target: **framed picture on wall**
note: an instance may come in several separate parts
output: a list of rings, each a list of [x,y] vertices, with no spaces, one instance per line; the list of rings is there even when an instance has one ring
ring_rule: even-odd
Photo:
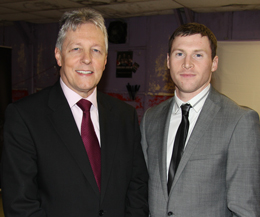
[[[120,51],[122,52],[117,52],[116,69],[116,77],[121,78],[130,78],[132,77],[133,63],[133,52],[131,51]]]

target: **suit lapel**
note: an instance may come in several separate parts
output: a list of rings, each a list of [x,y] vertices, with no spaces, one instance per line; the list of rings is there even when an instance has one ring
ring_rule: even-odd
[[[87,154],[79,132],[70,108],[64,95],[61,88],[58,82],[53,88],[50,94],[49,103],[49,107],[51,108],[51,112],[49,113],[49,117],[56,131],[76,162],[82,171],[84,175],[98,196],[100,194],[97,186]]]
[[[101,166],[102,164],[101,173],[101,202],[104,197],[107,186],[109,180],[109,176],[113,167],[114,160],[113,160],[116,153],[117,146],[118,142],[117,143],[118,138],[116,126],[120,126],[118,117],[116,112],[111,105],[111,103],[107,97],[102,94],[98,92],[98,102],[99,118],[100,128],[101,150]]]
[[[205,133],[209,125],[210,125],[215,121],[213,121],[220,108],[220,107],[217,102],[219,99],[218,93],[211,87],[211,89],[207,99],[206,100],[198,119],[196,123],[192,133],[185,149],[185,151],[182,157],[176,173],[172,187],[172,189],[173,189],[179,178],[186,165],[192,154],[194,150],[199,144],[199,142]]]
[[[167,159],[167,148],[168,136],[170,121],[172,113],[172,111],[174,103],[174,98],[171,99],[168,104],[163,107],[160,114],[159,115],[159,120],[161,121],[158,121],[159,126],[158,129],[158,134],[159,136],[162,135],[162,138],[160,139],[162,142],[162,146],[159,146],[158,155],[160,175],[162,188],[164,193],[164,194],[166,201],[168,197],[167,184],[167,175],[166,177],[167,171],[167,163],[166,165]]]

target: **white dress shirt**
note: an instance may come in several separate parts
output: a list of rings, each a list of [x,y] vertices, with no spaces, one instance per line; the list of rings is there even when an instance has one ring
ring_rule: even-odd
[[[175,97],[174,95],[175,100],[175,104],[174,104],[171,117],[170,122],[168,134],[167,149],[167,178],[168,176],[168,172],[173,150],[174,142],[176,134],[182,118],[182,112],[180,108],[181,105],[187,103],[191,105],[192,107],[189,112],[189,118],[188,116],[189,122],[189,129],[185,145],[185,148],[189,139],[197,120],[204,104],[209,92],[210,86],[210,84],[205,88],[197,95],[187,102],[184,102],[180,100],[177,96],[176,91],[175,92]]]
[[[68,102],[75,120],[77,126],[80,133],[81,133],[81,126],[83,114],[82,110],[77,106],[77,102],[82,99],[82,97],[78,94],[72,90],[63,82],[61,78],[60,77],[60,81],[61,87],[66,98]],[[86,98],[83,99],[85,99],[91,102],[92,104],[90,111],[91,119],[100,145],[100,131],[99,120],[98,111],[97,96],[97,92],[96,88],[95,88],[92,94]]]

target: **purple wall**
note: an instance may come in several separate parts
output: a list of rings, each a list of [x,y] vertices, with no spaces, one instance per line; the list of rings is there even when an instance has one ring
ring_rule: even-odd
[[[173,93],[174,87],[169,75],[166,65],[166,55],[168,47],[168,39],[174,30],[178,27],[178,23],[174,15],[161,15],[159,16],[149,16],[128,18],[124,19],[128,26],[127,42],[124,44],[109,44],[109,53],[107,66],[103,76],[99,85],[99,90],[124,100],[136,107],[141,119],[143,113],[147,108],[156,104],[168,98]],[[13,89],[18,91],[13,93],[13,99],[16,100],[19,96],[19,91],[25,90],[30,94],[40,89],[53,84],[58,78],[58,73],[55,67],[54,50],[58,27],[58,23],[50,24],[30,24],[21,22],[14,26],[0,27],[0,45],[12,47],[12,79]],[[202,23],[209,27],[214,33],[218,40],[260,40],[260,11],[243,11],[239,12],[211,13],[194,13],[194,21]],[[133,51],[133,61],[139,64],[138,70],[132,74],[132,78],[116,78],[116,57],[118,51]],[[127,83],[141,86],[135,101],[130,101],[126,87]],[[114,19],[109,19],[105,21],[107,25]]]

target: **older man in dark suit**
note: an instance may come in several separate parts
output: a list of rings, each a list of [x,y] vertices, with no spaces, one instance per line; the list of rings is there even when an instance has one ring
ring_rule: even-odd
[[[127,217],[144,217],[148,215],[147,194],[147,171],[140,143],[140,135],[136,112],[132,107],[118,100],[97,92],[96,87],[102,75],[107,59],[107,34],[103,17],[96,11],[89,9],[84,9],[65,13],[61,21],[61,26],[56,44],[55,55],[57,62],[60,67],[60,81],[53,86],[23,99],[10,105],[7,110],[4,137],[4,148],[2,160],[2,185],[5,217],[84,217],[88,216]]]

